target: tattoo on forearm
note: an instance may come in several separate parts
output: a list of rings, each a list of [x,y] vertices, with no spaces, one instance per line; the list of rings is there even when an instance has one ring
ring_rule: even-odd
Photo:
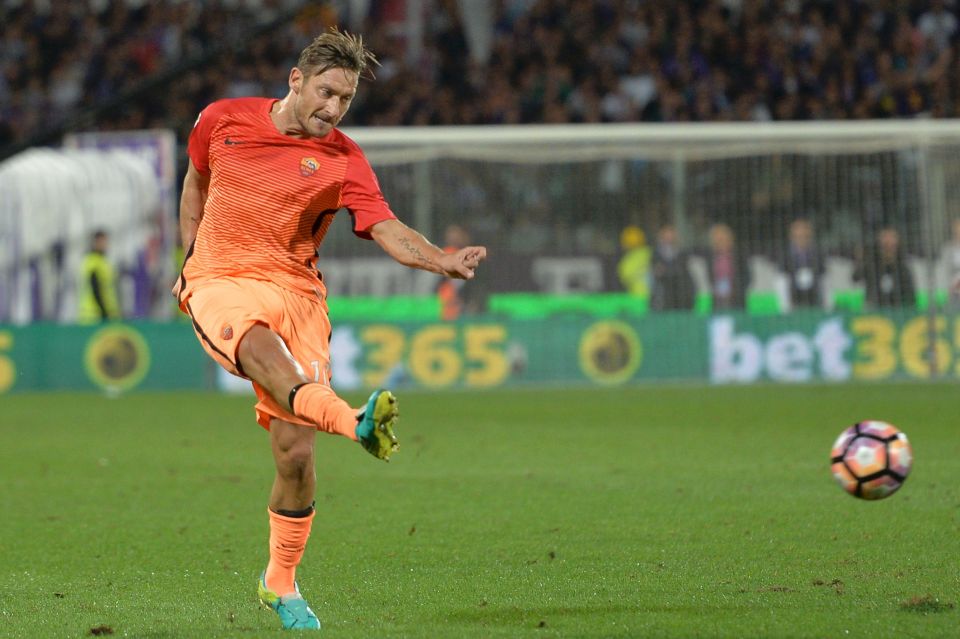
[[[408,238],[404,237],[399,237],[398,240],[400,245],[404,247],[409,252],[416,262],[430,267],[439,268],[438,264],[427,257],[418,247],[414,246]]]

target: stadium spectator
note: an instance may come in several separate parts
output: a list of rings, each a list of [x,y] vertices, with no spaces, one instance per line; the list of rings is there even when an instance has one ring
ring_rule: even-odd
[[[649,287],[651,252],[650,248],[647,244],[645,234],[642,229],[634,225],[629,225],[623,229],[620,235],[620,243],[622,254],[617,266],[620,281],[625,290],[632,295],[646,298],[649,294]]]
[[[732,229],[724,223],[716,223],[709,229],[709,246],[706,252],[707,270],[712,298],[712,309],[716,311],[739,310],[745,307],[746,294],[750,281],[750,273],[746,255],[736,244]]]
[[[652,259],[652,273],[653,277],[650,304],[651,310],[688,310],[693,308],[695,300],[695,284],[690,272],[688,264],[689,254],[680,247],[675,226],[667,224],[659,229]]]
[[[797,219],[792,222],[789,229],[788,247],[778,265],[789,280],[789,293],[792,306],[796,308],[823,306],[821,282],[824,272],[824,262],[815,243],[813,227],[808,219]]]
[[[900,243],[900,233],[893,227],[884,227],[879,230],[876,236],[875,243],[863,256],[854,273],[854,280],[865,282],[867,302],[874,308],[914,307],[916,301],[913,277]]]
[[[441,307],[441,320],[455,320],[466,314],[476,314],[482,311],[484,307],[483,295],[476,278],[467,284],[466,280],[443,278],[437,288],[437,292]],[[444,248],[445,253],[454,253],[469,246],[471,242],[471,237],[469,233],[462,225],[452,224],[445,229],[444,236],[445,243]]]
[[[97,229],[92,236],[90,249],[81,262],[78,301],[78,323],[89,324],[119,319],[121,315],[116,289],[115,271],[107,256],[109,237],[106,231]]]
[[[957,33],[958,27],[957,17],[947,9],[945,0],[932,0],[930,9],[921,14],[917,22],[917,29],[927,41],[931,51],[938,52],[949,47],[951,41]]]

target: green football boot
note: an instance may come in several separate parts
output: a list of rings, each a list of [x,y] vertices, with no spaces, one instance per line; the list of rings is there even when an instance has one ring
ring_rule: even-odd
[[[317,617],[300,594],[297,586],[296,592],[281,596],[268,589],[265,583],[265,573],[262,573],[258,581],[258,596],[262,605],[271,609],[277,613],[280,619],[283,629],[309,629],[320,630],[321,624]]]
[[[398,417],[398,403],[396,398],[389,390],[378,390],[372,393],[364,409],[357,416],[358,421],[355,432],[359,441],[365,450],[379,459],[389,461],[390,455],[399,449],[398,439],[392,430]]]

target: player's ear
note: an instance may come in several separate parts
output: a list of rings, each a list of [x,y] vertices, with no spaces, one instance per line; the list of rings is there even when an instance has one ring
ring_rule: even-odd
[[[288,80],[288,84],[292,92],[299,95],[304,80],[302,71],[297,67],[292,67]]]

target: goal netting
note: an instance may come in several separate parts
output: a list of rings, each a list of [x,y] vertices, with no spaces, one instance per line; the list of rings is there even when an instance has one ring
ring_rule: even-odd
[[[910,304],[945,299],[951,277],[960,270],[960,259],[949,249],[953,220],[960,217],[960,123],[953,120],[807,123],[478,127],[347,130],[365,149],[389,201],[400,216],[441,244],[452,225],[465,227],[473,241],[488,244],[493,254],[482,285],[489,296],[529,291],[556,295],[623,292],[625,284],[617,269],[624,255],[624,228],[638,227],[651,247],[663,226],[674,226],[696,288],[698,308],[709,310],[715,276],[710,249],[716,226],[725,226],[746,266],[743,306],[748,310],[783,313],[792,309],[789,263],[791,225],[798,219],[807,220],[823,270],[816,304],[830,310],[839,304],[860,307],[871,304],[868,282],[883,253],[878,244],[898,244],[916,292]],[[376,248],[349,240],[349,224],[337,222],[321,254],[321,266],[330,270],[333,292],[344,295],[429,294],[435,284],[429,278],[404,273],[379,260]]]

